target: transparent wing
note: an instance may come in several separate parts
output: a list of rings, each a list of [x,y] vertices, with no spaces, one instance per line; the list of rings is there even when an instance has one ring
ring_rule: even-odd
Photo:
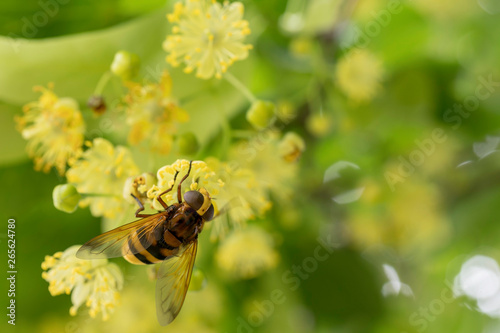
[[[197,251],[198,241],[196,240],[187,246],[185,250],[178,256],[172,256],[162,263],[159,270],[156,288],[156,304],[158,321],[163,326],[167,325],[175,319],[179,312],[183,304],[189,285]]]
[[[138,250],[131,251],[127,246],[124,253],[123,247],[124,243],[128,241],[130,235],[136,233],[138,237],[134,240],[140,242],[146,248],[152,243],[152,239],[151,235],[153,230],[166,219],[166,215],[162,212],[122,226],[109,231],[98,236],[85,243],[76,253],[76,257],[82,259],[112,258],[121,257],[125,254],[130,253],[134,254],[138,252]]]

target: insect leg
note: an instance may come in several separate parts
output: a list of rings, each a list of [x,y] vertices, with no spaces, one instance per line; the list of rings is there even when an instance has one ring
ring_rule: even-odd
[[[157,196],[158,200],[165,210],[166,209],[168,208],[168,206],[163,200],[161,197],[163,195],[167,193],[172,190],[176,180],[177,176],[179,172],[180,171],[177,171],[174,176],[174,182],[170,188],[163,192],[159,195]]]
[[[139,207],[135,213],[135,216],[141,218],[147,217],[153,215],[151,214],[138,214],[145,209],[141,201],[135,196],[131,193],[131,195],[136,201],[139,206]]]
[[[182,203],[181,190],[181,186],[184,180],[189,176],[191,169],[192,163],[192,159],[189,164],[189,167],[187,173],[182,179],[179,184],[177,190],[178,202],[181,203]]]

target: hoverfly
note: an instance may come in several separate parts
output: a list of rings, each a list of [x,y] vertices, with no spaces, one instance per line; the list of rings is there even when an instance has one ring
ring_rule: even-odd
[[[179,172],[175,172],[173,185],[157,197],[164,210],[154,214],[140,214],[144,209],[142,202],[131,193],[139,206],[134,216],[141,219],[102,234],[85,243],[78,251],[76,256],[81,259],[111,258],[124,257],[128,262],[139,265],[161,263],[157,276],[156,289],[156,305],[158,322],[163,326],[168,324],[176,318],[183,304],[189,286],[198,246],[198,235],[202,230],[205,222],[212,220],[214,216],[214,208],[209,193],[203,188],[198,191],[189,191],[184,194],[184,203],[181,194],[181,186],[184,180],[188,177],[191,170],[191,160],[187,173],[180,182],[177,188],[177,194],[178,202],[168,206],[161,197],[172,190]]]

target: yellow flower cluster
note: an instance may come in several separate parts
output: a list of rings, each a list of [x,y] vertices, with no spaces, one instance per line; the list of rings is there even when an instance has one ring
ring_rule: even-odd
[[[276,194],[277,199],[288,200],[291,193],[292,186],[295,181],[298,168],[297,164],[293,163],[300,155],[305,148],[305,145],[300,137],[295,134],[285,135],[282,139],[280,132],[269,130],[264,133],[242,142],[232,147],[229,153],[229,160],[237,162],[236,164],[250,170],[254,173],[257,185]]]
[[[121,211],[126,203],[121,195],[123,190],[124,185],[128,177],[139,175],[139,170],[133,160],[129,150],[121,146],[114,147],[109,141],[101,138],[97,138],[91,143],[87,144],[91,147],[84,152],[81,158],[68,170],[66,174],[68,182],[74,185],[80,193],[88,195],[80,201],[80,206],[85,207],[90,205],[91,215],[112,218]]]
[[[47,88],[39,87],[35,87],[36,91],[43,92],[38,101],[26,104],[23,109],[24,115],[20,117],[16,117],[17,127],[24,139],[29,140],[26,148],[30,157],[34,159],[35,169],[47,172],[54,166],[61,176],[65,172],[67,163],[71,163],[80,154],[84,139],[84,134],[85,126],[77,102],[71,98],[59,98],[53,91],[53,86]]]
[[[349,98],[356,102],[363,102],[371,100],[381,88],[381,81],[384,73],[381,61],[369,51],[362,49],[356,49],[346,54],[339,62],[337,66],[336,77],[339,87]]]
[[[302,154],[305,149],[305,143],[303,139],[297,134],[292,132],[287,132],[277,146],[280,152],[280,156],[287,162],[294,162],[298,160]]]
[[[186,0],[175,4],[173,12],[167,15],[169,21],[176,24],[172,29],[172,34],[168,36],[164,43],[163,47],[169,54],[165,60],[173,66],[177,66],[183,61],[186,66],[183,71],[189,73],[196,69],[196,77],[208,79],[214,76],[220,78],[227,68],[237,60],[245,59],[248,55],[248,51],[253,46],[243,43],[244,39],[251,32],[247,21],[243,20],[244,8],[243,4],[239,2],[225,2],[221,4],[215,1],[201,0]]]
[[[257,180],[255,173],[251,169],[243,167],[237,167],[226,162],[222,162],[214,158],[208,158],[207,163],[210,167],[220,178],[224,185],[217,197],[217,203],[220,208],[227,209],[228,218],[222,217],[212,225],[211,239],[224,238],[229,229],[229,225],[228,221],[234,226],[238,228],[242,226],[249,220],[261,215],[271,208],[271,202],[268,200],[266,190]]]
[[[229,228],[229,223],[239,227],[248,220],[260,215],[270,208],[271,204],[267,198],[266,188],[259,183],[255,174],[251,169],[243,168],[237,168],[215,158],[209,158],[205,161],[193,161],[189,177],[183,183],[182,192],[204,188],[210,193],[216,212],[227,214],[227,216],[223,216],[213,222],[211,236],[213,240],[217,238],[224,238]],[[169,205],[177,201],[177,195],[176,188],[180,181],[187,172],[189,165],[189,160],[178,160],[172,164],[160,168],[157,173],[158,184],[151,187],[148,192],[148,198],[152,201],[154,209],[163,209],[156,197],[164,191],[174,185],[174,189],[161,198]],[[178,170],[179,174],[174,184],[174,177]]]
[[[164,166],[158,170],[157,175],[158,183],[150,188],[147,193],[148,198],[152,200],[154,209],[163,209],[157,198],[159,194],[168,189],[174,185],[173,190],[161,198],[169,205],[177,201],[177,187],[181,180],[187,173],[190,161],[182,159],[180,159],[170,165]],[[182,183],[182,194],[188,191],[204,188],[209,192],[212,197],[216,197],[219,193],[224,184],[208,166],[204,161],[192,161],[191,170],[188,178]],[[179,172],[178,176],[174,183],[174,175]]]
[[[239,230],[235,231],[225,239],[219,247],[216,254],[216,260],[220,268],[230,274],[234,277],[247,279],[256,277],[264,271],[274,268],[278,262],[278,255],[273,246],[272,238],[263,230],[257,227],[249,227],[244,230]]]
[[[168,154],[171,150],[173,142],[173,135],[178,131],[176,127],[178,123],[186,122],[190,119],[186,111],[179,107],[177,101],[172,95],[172,80],[168,72],[164,72],[158,84],[147,84],[143,85],[132,82],[127,83],[129,92],[125,99],[127,103],[127,123],[130,127],[128,142],[132,145],[137,145],[143,142],[147,141],[149,149],[161,154]]]
[[[44,261],[41,266],[44,271],[42,274],[42,278],[49,282],[49,291],[52,296],[63,294],[71,294],[71,300],[73,305],[70,309],[70,314],[75,316],[80,306],[84,304],[88,307],[90,316],[94,318],[99,312],[102,312],[102,319],[107,320],[117,304],[120,296],[119,292],[123,286],[123,276],[120,270],[116,264],[110,263],[105,259],[91,260],[82,260],[75,257],[76,253],[80,246],[76,245],[67,249],[63,252],[58,252],[51,256],[46,256]]]

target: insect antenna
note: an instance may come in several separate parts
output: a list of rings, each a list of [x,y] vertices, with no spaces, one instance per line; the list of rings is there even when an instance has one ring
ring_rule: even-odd
[[[175,184],[176,179],[179,172],[180,171],[176,171],[175,175],[174,176],[174,181],[171,187],[165,191],[161,193],[157,196],[158,200],[165,210],[166,208],[167,210],[168,206],[163,200],[161,197],[163,195],[171,191],[173,188]]]

